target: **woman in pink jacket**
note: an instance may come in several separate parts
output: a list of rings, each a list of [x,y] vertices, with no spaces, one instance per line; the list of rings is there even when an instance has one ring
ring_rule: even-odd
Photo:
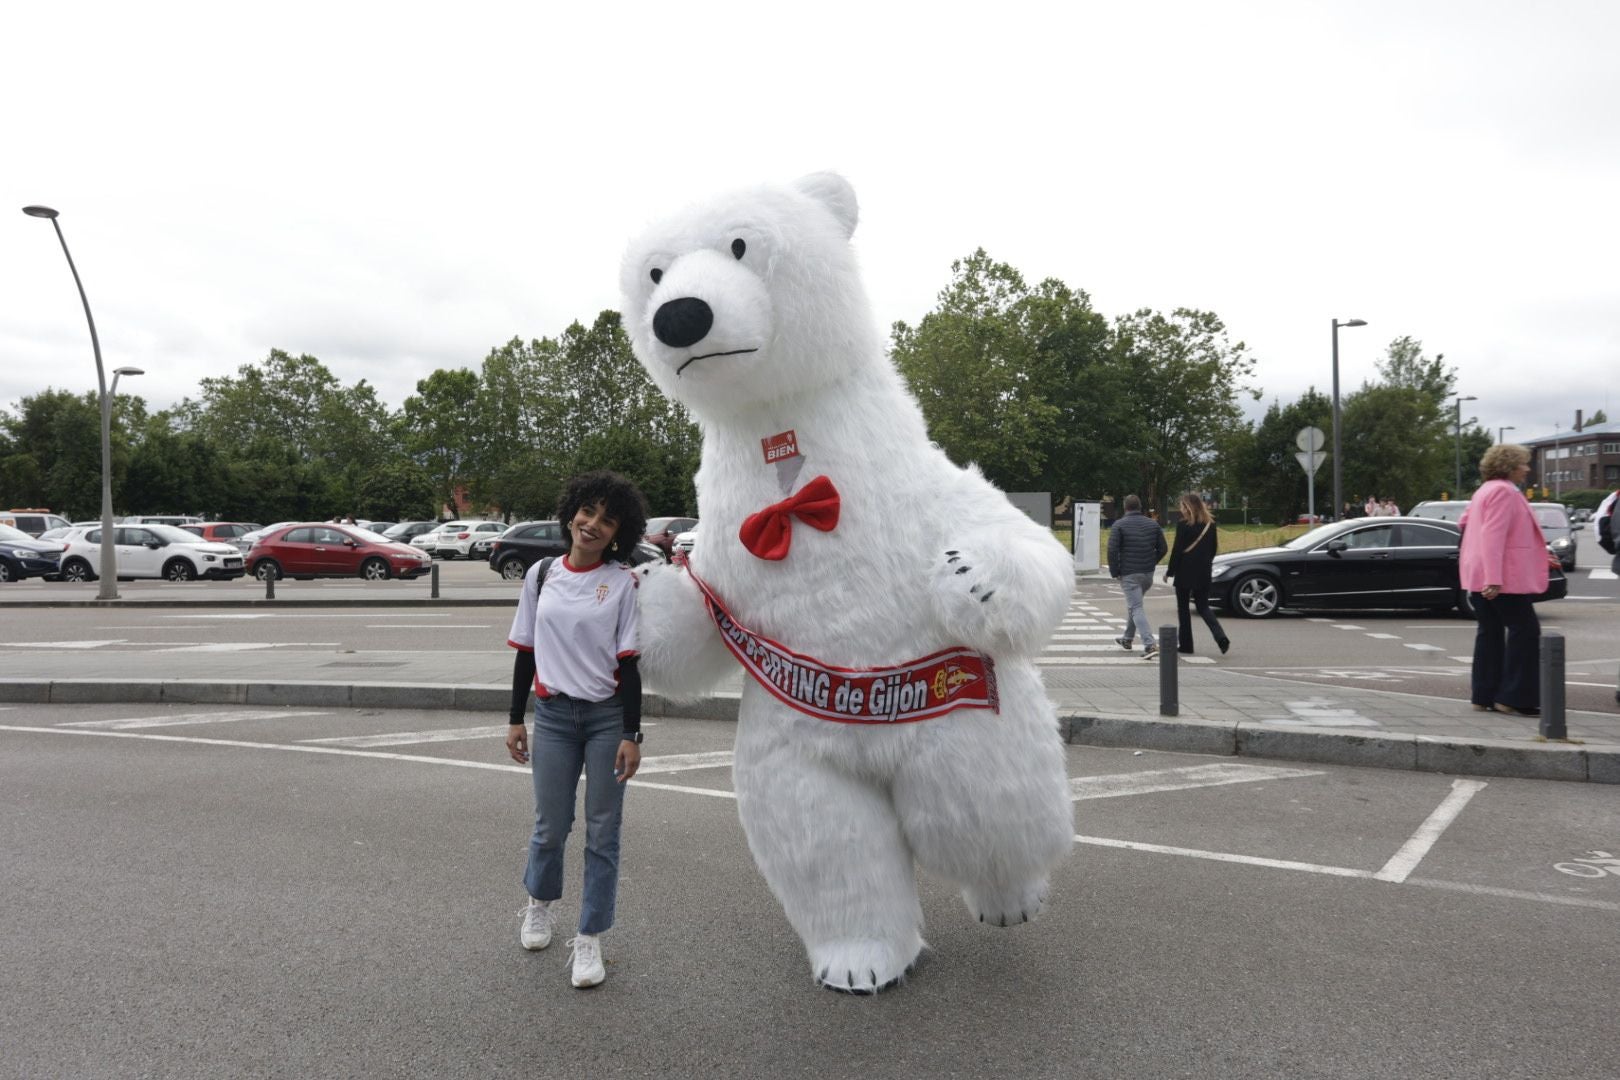
[[[1547,590],[1549,579],[1546,543],[1536,518],[1519,486],[1530,472],[1530,454],[1523,446],[1504,444],[1491,447],[1481,458],[1480,471],[1484,479],[1461,518],[1460,585],[1469,592],[1478,623],[1473,655],[1471,699],[1475,710],[1539,716],[1539,622],[1533,607],[1534,598]]]

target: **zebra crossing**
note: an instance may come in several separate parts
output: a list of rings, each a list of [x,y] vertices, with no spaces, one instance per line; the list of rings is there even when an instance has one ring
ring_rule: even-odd
[[[1071,667],[1139,664],[1143,662],[1139,645],[1127,653],[1115,640],[1125,632],[1124,616],[1106,611],[1091,599],[1077,593],[1071,600],[1067,614],[1035,663],[1044,667]],[[1182,663],[1209,664],[1215,663],[1209,656],[1182,656]]]

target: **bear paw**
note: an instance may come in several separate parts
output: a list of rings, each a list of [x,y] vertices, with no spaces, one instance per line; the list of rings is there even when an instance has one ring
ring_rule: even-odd
[[[1003,596],[991,560],[963,546],[946,549],[940,556],[934,570],[937,603],[945,623],[958,640],[974,648],[986,649],[1005,645],[1006,624],[1011,613]]]
[[[810,957],[816,984],[826,989],[857,995],[871,995],[898,985],[915,963],[918,953],[904,958],[893,948],[871,940],[831,943],[811,948]]]
[[[1042,880],[1009,889],[996,889],[972,887],[963,890],[962,897],[968,909],[980,922],[999,927],[1008,927],[1032,921],[1044,910],[1048,889],[1047,880]]]

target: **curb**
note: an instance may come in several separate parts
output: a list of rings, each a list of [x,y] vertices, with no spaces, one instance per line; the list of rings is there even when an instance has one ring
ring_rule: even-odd
[[[1620,784],[1620,747],[1586,747],[1578,744],[1487,740],[1439,739],[1418,735],[1294,727],[1280,728],[1257,723],[1064,714],[1058,720],[1065,743],[1222,756],[1236,756],[1464,775]],[[314,681],[230,682],[203,680],[50,680],[0,679],[0,702],[26,704],[217,704],[354,708],[440,708],[505,713],[510,703],[510,686],[490,684],[343,683]],[[643,716],[736,721],[740,696],[717,694],[688,701],[650,692],[644,696]]]

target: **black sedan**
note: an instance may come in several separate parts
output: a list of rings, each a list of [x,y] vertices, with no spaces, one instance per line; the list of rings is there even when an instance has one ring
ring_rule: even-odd
[[[513,525],[492,541],[487,557],[491,569],[507,580],[520,580],[534,562],[545,557],[561,557],[569,551],[569,543],[559,521],[524,521]],[[630,562],[635,565],[662,558],[663,554],[658,548],[643,541],[633,550]]]
[[[1213,603],[1247,617],[1268,617],[1284,609],[1330,609],[1453,608],[1470,615],[1471,604],[1459,585],[1458,549],[1461,535],[1455,523],[1432,519],[1385,517],[1354,519],[1318,527],[1280,546],[1215,556],[1211,594]],[[1549,554],[1549,590],[1537,600],[1563,598],[1568,584],[1554,557]]]
[[[52,541],[41,541],[12,526],[0,525],[0,583],[18,581],[31,576],[54,575],[58,573],[60,556],[64,549],[63,544]]]

